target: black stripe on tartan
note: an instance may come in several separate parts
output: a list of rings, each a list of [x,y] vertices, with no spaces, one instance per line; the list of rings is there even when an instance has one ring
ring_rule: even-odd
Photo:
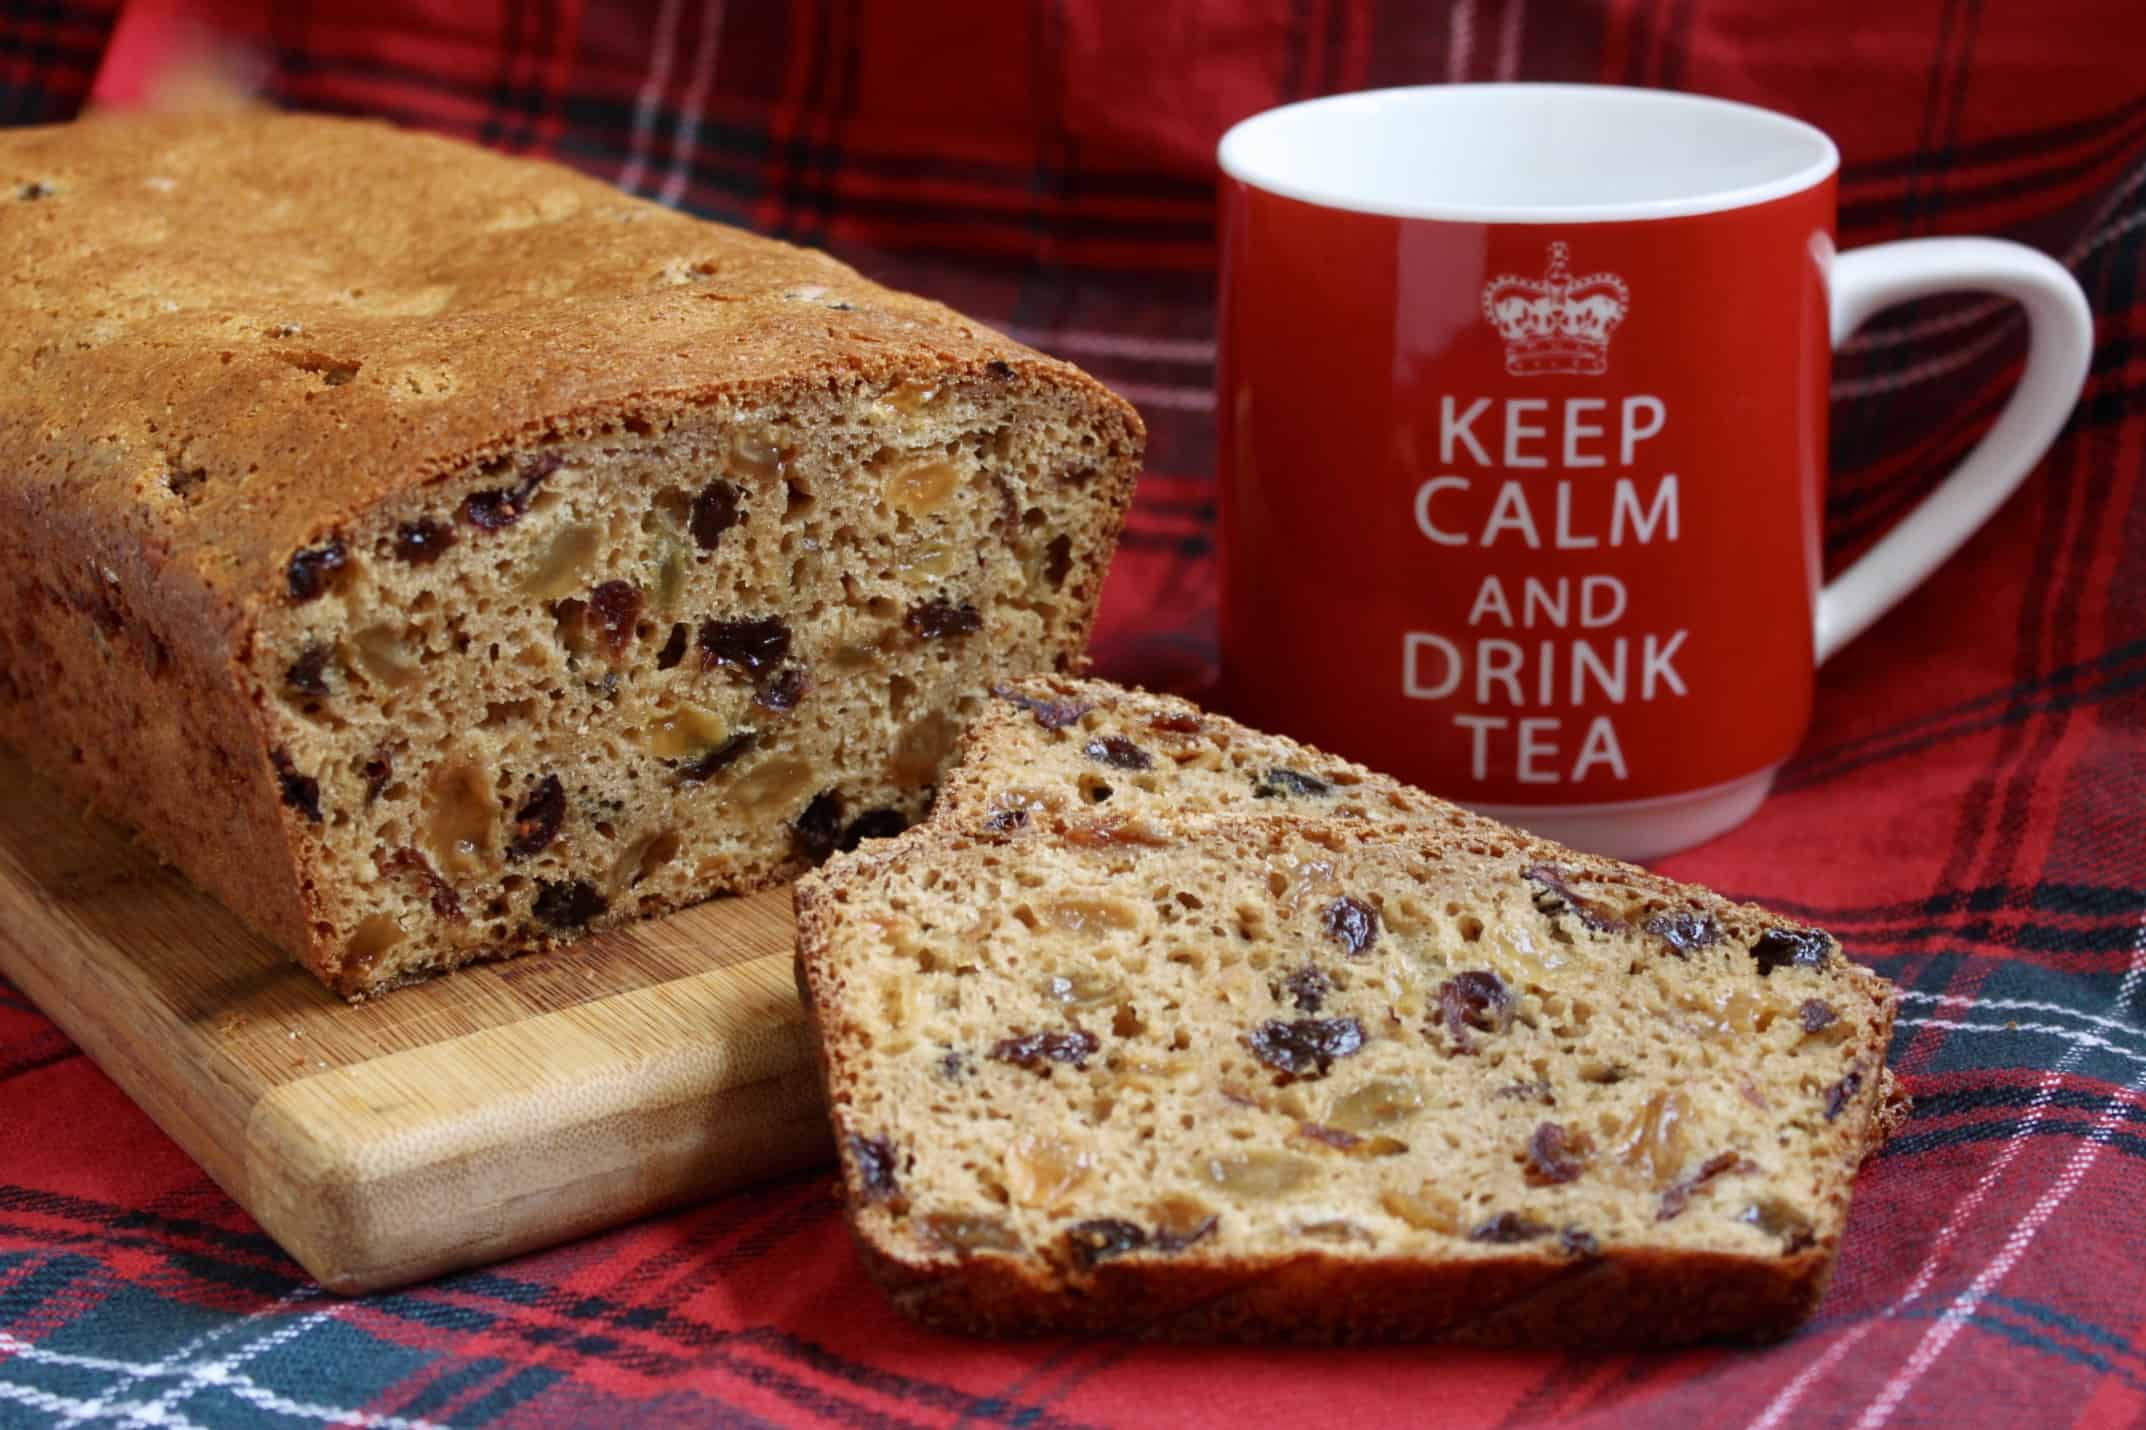
[[[2075,1142],[2098,1141],[2107,1149],[2133,1160],[2146,1162],[2146,1134],[2110,1131],[2098,1126],[2097,1119],[2073,1120],[2044,1116],[2030,1126],[2025,1118],[2000,1118],[1939,1128],[1919,1129],[1913,1123],[1873,1155],[1876,1159],[1893,1160],[1920,1156],[1943,1149],[2026,1138]]]
[[[1987,1303],[2083,1340],[2141,1361],[2146,1361],[2146,1350],[2112,1329],[2067,1313],[2041,1302],[1999,1294],[1994,1291],[1985,1297]]]
[[[2007,131],[1956,148],[1951,156],[1955,168],[1996,166],[2023,160],[2046,160],[2061,151],[2099,141],[2108,131],[2128,128],[2134,120],[2146,118],[2146,96],[2087,117],[2035,129]],[[1882,158],[1866,158],[1842,164],[1841,177],[1842,186],[1886,181],[1913,175],[1920,150]]]
[[[2128,130],[2082,156],[2062,163],[2050,162],[2021,173],[1953,187],[1946,191],[1946,201],[1954,213],[2028,194],[2059,189],[2121,159],[2137,145],[2143,125]],[[1881,225],[1898,212],[1899,201],[1881,195],[1867,199],[1842,200],[1837,214],[1842,232],[1852,233],[1868,226]]]
[[[68,1221],[103,1232],[122,1233],[145,1231],[198,1242],[236,1254],[246,1253],[271,1259],[281,1266],[295,1267],[273,1240],[264,1234],[238,1232],[194,1219],[177,1218],[47,1190],[10,1184],[0,1186],[0,1212],[11,1212]]]
[[[48,1040],[40,1039],[45,1045],[30,1052],[17,1052],[6,1061],[0,1063],[0,1083],[68,1061],[81,1055],[80,1049],[62,1037],[55,1035]]]
[[[1884,746],[1843,758],[1822,757],[1790,763],[1776,784],[1777,791],[1799,790],[1834,781],[1872,765],[1906,757],[1958,739],[1994,731],[2010,734],[2038,715],[2066,713],[2078,707],[2097,705],[2146,687],[2146,665],[2127,660],[2112,673],[2096,681],[2067,689],[2044,689],[2037,694],[2010,699],[1996,712],[1957,720]],[[1942,882],[1957,887],[1963,882],[1950,868]],[[2016,692],[2045,685],[2040,681],[2028,681],[2012,688]],[[1973,827],[1963,824],[1963,836]]]
[[[2134,924],[2146,902],[2146,893],[2126,885],[2105,885],[2046,880],[2035,884],[1991,884],[1934,891],[1925,898],[1864,905],[1823,906],[1797,903],[1767,894],[1735,894],[1726,896],[1749,902],[1764,902],[1784,912],[1846,924],[1941,917],[1961,913],[1985,914],[2022,907],[2037,912],[2087,919],[2123,919]]]
[[[2120,1112],[2117,1120],[2146,1129],[2146,1106],[2124,1095],[2081,1088],[2056,1087],[2048,1089],[2015,1084],[1993,1083],[1973,1086],[1944,1088],[1916,1093],[1912,1115],[1915,1122],[1934,1121],[1995,1108],[2024,1110],[2037,1101],[2047,1107],[2107,1117],[2113,1104]],[[2037,1075],[2044,1070],[2037,1068],[2017,1068],[2022,1075]]]
[[[103,1268],[93,1256],[75,1252],[53,1253],[42,1251],[23,1251],[0,1259],[0,1267],[5,1267],[9,1261],[39,1258],[27,1272],[0,1285],[0,1327],[22,1326],[55,1297]]]
[[[784,1383],[803,1393],[811,1389],[783,1378],[769,1379],[748,1373],[757,1363],[730,1354],[726,1348],[741,1343],[864,1390],[980,1418],[1011,1421],[1024,1426],[1069,1426],[1073,1423],[989,1397],[978,1397],[941,1382],[926,1381],[858,1362],[780,1328],[765,1326],[723,1331],[672,1310],[632,1306],[605,1296],[569,1295],[555,1288],[517,1278],[495,1268],[464,1273],[443,1280],[420,1292],[370,1298],[363,1304],[378,1310],[394,1305],[405,1316],[421,1305],[428,1310],[451,1309],[424,1297],[466,1294],[499,1305],[539,1311],[575,1321],[598,1321],[655,1335],[703,1358],[714,1352],[753,1382],[786,1394]],[[508,1330],[526,1339],[534,1327],[499,1324],[485,1312],[453,1307],[486,1318],[487,1330]]]
[[[2025,1348],[2047,1352],[2059,1358],[2115,1376],[2137,1389],[2146,1389],[2146,1380],[2136,1372],[2096,1352],[2064,1343],[2038,1331],[1994,1314],[1990,1305],[1995,1298],[1982,1297],[1966,1317],[1968,1322]],[[1945,1307],[1902,1309],[1896,1314],[1904,1320],[1933,1320],[1955,1313],[1949,1301]]]
[[[1868,469],[1886,464],[1884,458],[1868,452],[1836,467],[1828,488],[1826,506],[1828,548],[1836,550],[1849,548],[1888,525],[1903,507],[1920,498],[1933,468],[1953,466],[2012,394],[2013,382],[1986,378],[1963,403],[1955,385],[1947,386],[1944,407],[1945,436],[1935,444],[1926,436],[1910,437],[1901,432],[1907,424],[1888,420],[1884,429],[1897,435],[1892,455],[1909,457],[1912,461],[1873,481]],[[2008,367],[2019,362],[2019,353],[1998,342],[1977,357],[1976,363],[1988,367]],[[1885,395],[1888,418],[1898,418],[1899,391]]]
[[[1800,759],[1790,772],[1838,759],[1849,758],[1869,752],[1879,746],[1936,727],[1954,719],[2010,703],[2027,696],[2118,671],[2135,661],[2146,661],[2146,637],[2113,647],[2098,656],[2072,663],[1956,703],[1913,720],[1843,742]]]
[[[27,77],[23,85],[0,88],[0,97],[5,97],[7,125],[53,122],[72,119],[81,108],[101,59],[101,42],[107,39],[116,21],[116,8],[19,0],[0,23],[0,63],[16,63]],[[88,45],[73,42],[74,35],[89,33],[94,25],[100,44]]]

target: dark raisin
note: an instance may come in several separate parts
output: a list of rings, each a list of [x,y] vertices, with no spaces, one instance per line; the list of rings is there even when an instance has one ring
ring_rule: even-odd
[[[1498,973],[1486,970],[1466,970],[1441,983],[1435,991],[1444,1025],[1459,1052],[1473,1052],[1474,1044],[1467,1032],[1471,1028],[1486,1032],[1502,1032],[1511,1022],[1513,1000],[1510,990]]]
[[[1089,741],[1084,748],[1084,754],[1089,758],[1113,768],[1135,771],[1152,768],[1153,760],[1147,751],[1121,736],[1102,736]]]
[[[1313,965],[1307,965],[1290,974],[1284,981],[1283,987],[1288,992],[1295,1007],[1303,1012],[1318,1012],[1331,989],[1331,980],[1324,971]]]
[[[658,670],[667,670],[676,667],[683,658],[687,643],[687,626],[683,623],[675,623],[667,641],[658,654],[657,663]]]
[[[1570,911],[1587,928],[1601,932],[1621,932],[1627,927],[1625,922],[1599,903],[1579,894],[1571,888],[1563,872],[1550,865],[1538,864],[1522,870],[1523,877],[1539,886],[1534,901],[1536,908],[1548,916]]]
[[[839,834],[843,804],[839,793],[829,790],[816,795],[792,823],[792,840],[797,849],[815,862],[823,860],[835,850]]]
[[[535,855],[550,845],[557,835],[566,813],[566,800],[560,779],[554,775],[545,777],[514,814],[512,838],[505,850],[507,859],[518,860]]]
[[[1078,486],[1083,485],[1092,480],[1098,475],[1099,469],[1091,464],[1077,464],[1069,464],[1060,469],[1057,475],[1060,482],[1070,485]]]
[[[937,1062],[937,1070],[940,1075],[950,1080],[957,1080],[968,1071],[967,1059],[961,1051],[950,1049],[941,1055]]]
[[[993,689],[994,695],[1029,711],[1039,726],[1048,731],[1053,731],[1073,725],[1093,707],[1086,703],[1071,701],[1054,701],[1023,696],[1004,686]]]
[[[1054,589],[1061,589],[1071,569],[1071,539],[1065,535],[1060,535],[1052,540],[1046,547],[1043,573],[1048,584]]]
[[[393,754],[386,746],[377,749],[361,769],[366,782],[364,799],[369,807],[377,800],[392,778],[394,771]]]
[[[1301,797],[1323,797],[1331,792],[1331,785],[1326,781],[1287,767],[1275,767],[1268,770],[1253,782],[1254,798]]]
[[[600,647],[613,658],[621,655],[634,637],[644,602],[643,593],[632,583],[620,579],[598,584],[590,594],[587,610]]]
[[[441,917],[459,920],[465,917],[460,897],[455,888],[444,880],[424,855],[413,849],[405,847],[396,851],[390,864],[414,875],[427,894],[434,912]]]
[[[809,685],[804,668],[786,665],[757,689],[754,698],[756,704],[771,711],[782,713],[792,711],[808,691]]]
[[[1363,1139],[1356,1134],[1315,1122],[1299,1122],[1297,1130],[1300,1136],[1345,1151],[1360,1145]]]
[[[1326,1076],[1334,1059],[1359,1053],[1366,1041],[1362,1026],[1356,1017],[1330,1019],[1268,1020],[1243,1037],[1247,1047],[1262,1063],[1294,1077],[1311,1078]]]
[[[1781,1237],[1783,1254],[1792,1254],[1815,1243],[1814,1229],[1808,1219],[1794,1207],[1783,1201],[1769,1198],[1749,1205],[1735,1219],[1753,1226],[1765,1234]]]
[[[1692,1195],[1707,1183],[1726,1172],[1744,1169],[1743,1159],[1735,1152],[1722,1152],[1710,1158],[1695,1171],[1680,1179],[1663,1192],[1656,1219],[1662,1221],[1673,1219],[1685,1210]]]
[[[752,749],[757,742],[757,731],[744,731],[699,755],[679,768],[674,782],[680,786],[690,786],[704,782],[736,762]]]
[[[729,482],[717,480],[704,487],[693,501],[689,521],[689,530],[697,545],[703,550],[714,550],[725,532],[739,524],[739,490]]]
[[[1859,1090],[1864,1080],[1859,1070],[1851,1070],[1827,1091],[1824,1116],[1828,1122],[1836,1120]]]
[[[1516,1212],[1509,1211],[1498,1214],[1474,1228],[1469,1234],[1470,1241],[1497,1244],[1509,1244],[1538,1239],[1548,1234],[1552,1228]]]
[[[286,574],[287,591],[293,602],[310,602],[324,593],[347,563],[347,551],[340,539],[333,539],[321,546],[297,551],[289,559]]]
[[[41,181],[29,181],[18,186],[16,196],[19,200],[28,201],[40,200],[54,195],[57,191],[51,186]]]
[[[423,518],[399,525],[393,540],[392,551],[397,559],[411,565],[429,565],[437,561],[444,551],[455,543],[452,527],[429,518]]]
[[[908,826],[907,818],[897,810],[882,808],[862,813],[844,829],[838,846],[844,852],[854,851],[865,839],[892,838],[904,832]]]
[[[1538,1186],[1560,1184],[1575,1180],[1586,1169],[1586,1134],[1571,1135],[1562,1124],[1544,1122],[1536,1128],[1527,1145],[1525,1177],[1529,1184]]]
[[[989,1053],[991,1059],[1027,1068],[1040,1068],[1044,1062],[1066,1063],[1084,1069],[1086,1059],[1097,1051],[1100,1043],[1092,1034],[1076,1029],[1068,1032],[1035,1032],[1001,1040],[994,1044]]]
[[[1752,946],[1750,951],[1757,964],[1761,977],[1768,976],[1778,968],[1793,966],[1825,969],[1829,962],[1830,940],[1826,934],[1816,929],[1768,929]]]
[[[1140,1227],[1130,1222],[1114,1219],[1094,1219],[1078,1223],[1069,1228],[1066,1235],[1069,1252],[1074,1262],[1082,1268],[1088,1268],[1103,1260],[1144,1248],[1148,1242],[1148,1234]]]
[[[326,667],[333,653],[329,645],[317,642],[307,646],[285,672],[285,681],[290,688],[304,694],[324,697],[330,694],[330,688],[326,675]]]
[[[890,1141],[885,1137],[866,1138],[850,1133],[847,1143],[862,1191],[869,1199],[883,1201],[898,1195],[897,1158]]]
[[[1568,1225],[1559,1233],[1559,1247],[1566,1255],[1578,1258],[1591,1258],[1600,1255],[1599,1243],[1592,1234],[1579,1227]]]
[[[904,619],[905,628],[920,639],[932,640],[969,635],[982,627],[982,615],[973,605],[965,603],[957,606],[941,597],[911,607]]]
[[[1710,946],[1720,940],[1722,932],[1710,914],[1685,910],[1658,914],[1646,920],[1643,926],[1644,931],[1659,938],[1679,957],[1686,957],[1690,952]]]
[[[297,771],[286,752],[278,748],[270,755],[277,776],[282,802],[303,814],[312,824],[322,823],[318,781]]]
[[[1164,732],[1189,735],[1196,735],[1204,732],[1204,722],[1199,716],[1191,714],[1170,714],[1156,717],[1149,722],[1149,728]]]
[[[1376,942],[1380,929],[1379,915],[1374,907],[1353,897],[1345,896],[1330,902],[1322,911],[1321,919],[1326,935],[1352,957],[1362,955]]]
[[[1801,1025],[1806,1033],[1817,1033],[1839,1021],[1839,1016],[1831,1005],[1821,999],[1806,999],[1799,1007],[1798,1014]]]
[[[586,880],[539,881],[539,891],[532,905],[532,912],[538,920],[550,927],[563,930],[582,927],[607,910],[607,902],[594,885]]]
[[[1187,1230],[1175,1231],[1157,1231],[1151,1237],[1150,1244],[1152,1249],[1161,1252],[1174,1254],[1183,1250],[1212,1234],[1218,1225],[1218,1217],[1211,1214]]]
[[[564,458],[556,453],[546,453],[531,460],[523,466],[517,486],[473,493],[464,500],[461,510],[465,521],[483,530],[492,531],[502,529],[517,522],[527,511],[542,483],[564,465]]]
[[[985,366],[986,374],[997,381],[1011,381],[1015,375],[1015,370],[1011,365],[1001,360],[994,359],[987,362]]]
[[[1505,1084],[1494,1090],[1492,1095],[1496,1098],[1519,1101],[1538,1102],[1547,1106],[1557,1105],[1553,1086],[1545,1079],[1539,1078],[1533,1081]]]
[[[732,666],[758,676],[780,665],[788,653],[791,637],[789,629],[781,617],[770,616],[765,618],[721,621],[704,620],[697,633],[703,667]]]
[[[1009,834],[1026,827],[1031,820],[1027,808],[998,809],[985,819],[984,826],[989,833]]]

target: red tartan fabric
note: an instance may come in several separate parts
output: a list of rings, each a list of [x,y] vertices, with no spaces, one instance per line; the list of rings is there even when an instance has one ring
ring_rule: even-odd
[[[163,0],[124,7],[28,0],[0,16],[0,121],[45,122],[137,93],[187,32],[239,38],[266,93],[289,107],[380,114],[519,151],[550,153],[646,195],[816,245],[1084,364],[1139,404],[1153,428],[1150,468],[1108,589],[1097,653],[1106,674],[1197,691],[1212,676],[1212,144],[1227,122],[1285,99],[1383,84],[1506,77],[1685,87],[1788,109],[1841,141],[1844,244],[1951,231],[2009,234],[2069,262],[2096,306],[2100,344],[2084,404],[2026,489],[1938,577],[1822,672],[1815,729],[1753,823],[1667,867],[1823,922],[1906,995],[1891,1061],[1919,1102],[1908,1131],[1864,1171],[1837,1280],[1815,1323],[1780,1347],[1611,1357],[1402,1348],[1338,1352],[947,1340],[901,1323],[861,1277],[824,1175],[788,1182],[402,1294],[330,1301],[17,992],[0,985],[0,1425],[125,1418],[160,1424],[1131,1423],[2125,1425],[2146,1423],[2146,317],[2146,92],[2137,65],[2146,19],[2135,0],[1778,5],[1769,0],[1263,0],[752,3],[380,0],[361,6]],[[1961,300],[1881,314],[1838,364],[1828,540],[1836,568],[1925,491],[1993,415],[2016,369],[2020,323],[2007,309]]]

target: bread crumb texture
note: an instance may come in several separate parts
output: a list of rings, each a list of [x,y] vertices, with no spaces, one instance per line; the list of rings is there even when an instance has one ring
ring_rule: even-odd
[[[831,863],[799,884],[801,967],[818,1022],[853,1226],[875,1272],[910,1313],[948,1328],[1343,1340],[1434,1336],[1499,1343],[1640,1344],[1783,1335],[1816,1305],[1841,1236],[1856,1167],[1889,1131],[1891,990],[1822,932],[1634,868],[1536,840],[1331,757],[1169,700],[1092,682],[1042,679],[1005,685],[972,726],[934,822]]]
[[[560,169],[370,122],[243,115],[105,119],[0,134],[0,353],[0,564],[14,601],[0,632],[0,734],[350,996],[793,875],[833,850],[897,831],[922,813],[962,723],[1007,672],[1076,670],[1142,450],[1138,416],[1087,377],[927,302],[886,291],[823,255],[687,218]]]

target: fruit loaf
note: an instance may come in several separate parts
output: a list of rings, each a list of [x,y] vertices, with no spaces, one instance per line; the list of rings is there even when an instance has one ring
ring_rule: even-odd
[[[1000,682],[964,730],[959,750],[943,774],[933,812],[934,824],[971,832],[1003,833],[1034,825],[1095,831],[1152,818],[1179,818],[1233,811],[1355,818],[1398,818],[1462,829],[1496,829],[1490,822],[1401,782],[1282,736],[1260,732],[1179,698],[1098,681],[1041,675]]]
[[[946,1330],[1344,1341],[1431,1337],[1513,1345],[1633,1346],[1782,1336],[1811,1313],[1832,1271],[1856,1170],[1899,1115],[1884,1062],[1896,1000],[1825,933],[1613,861],[1587,857],[1497,826],[1238,813],[1119,822],[976,831],[934,823],[835,859],[797,885],[800,982],[817,1025],[851,1223],[867,1264],[904,1312]]]
[[[348,996],[792,875],[832,849],[917,818],[964,716],[1008,672],[1076,669],[1143,444],[1134,411],[1086,377],[925,301],[886,291],[825,256],[684,217],[564,170],[367,122],[258,115],[105,119],[0,134],[0,356],[0,571],[11,609],[0,629],[0,735]]]

